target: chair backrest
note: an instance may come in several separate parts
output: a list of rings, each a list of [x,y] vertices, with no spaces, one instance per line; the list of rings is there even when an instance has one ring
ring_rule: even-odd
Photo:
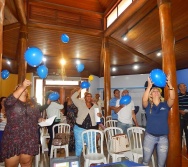
[[[131,127],[127,129],[128,136],[131,148],[131,150],[136,149],[142,149],[143,141],[145,133],[145,129],[140,127]]]
[[[123,130],[121,128],[117,127],[109,127],[105,129],[104,128],[104,132],[103,130],[104,134],[107,147],[107,150],[110,151],[110,146],[111,142],[110,144],[112,137],[113,136],[117,134],[122,134],[123,132]]]
[[[83,153],[84,157],[86,154],[95,153],[99,153],[104,154],[103,147],[104,136],[103,132],[99,131],[101,130],[92,129],[88,129],[90,130],[86,130],[82,132],[82,137]],[[100,149],[97,149],[97,142],[98,144],[97,138],[101,137],[100,138],[100,145],[99,143]]]
[[[119,121],[115,120],[108,120],[107,122],[106,120],[105,127],[117,127],[117,122]]]
[[[60,124],[55,124],[53,127],[53,139],[55,136],[55,128],[58,128],[58,133],[70,133],[70,125],[65,123],[58,123]]]
[[[110,116],[106,116],[106,121],[111,120],[112,120],[111,114]]]

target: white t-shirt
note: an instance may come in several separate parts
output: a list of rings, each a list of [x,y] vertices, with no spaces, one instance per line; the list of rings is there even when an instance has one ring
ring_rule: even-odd
[[[126,105],[117,113],[118,115],[118,121],[122,122],[123,123],[129,124],[133,124],[132,117],[132,110],[136,109],[134,107],[134,103],[131,99],[131,102],[127,105]],[[121,106],[119,104],[120,100],[119,98],[116,102],[116,107],[117,107]]]
[[[51,102],[47,109],[46,108],[47,117],[49,118],[53,116],[56,116],[56,119],[61,119],[60,114],[60,110],[64,108],[64,106],[63,105],[56,102]]]

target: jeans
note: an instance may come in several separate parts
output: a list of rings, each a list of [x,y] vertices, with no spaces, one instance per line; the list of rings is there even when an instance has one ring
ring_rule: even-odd
[[[154,136],[146,132],[145,135],[143,145],[143,163],[144,165],[148,165],[149,162],[153,153],[153,151],[156,144],[157,151],[158,167],[165,167],[165,164],[168,152],[168,139],[167,135],[159,136]]]
[[[123,123],[119,121],[117,123],[117,127],[121,128],[122,129],[124,134],[127,134],[127,129],[133,126],[134,125],[130,124]]]

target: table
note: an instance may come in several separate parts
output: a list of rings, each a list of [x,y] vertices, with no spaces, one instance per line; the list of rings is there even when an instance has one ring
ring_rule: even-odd
[[[91,167],[135,167],[133,166],[138,167],[150,167],[148,166],[144,166],[143,164],[135,163],[136,162],[126,160],[126,161],[119,162],[107,164],[103,164],[94,166]]]

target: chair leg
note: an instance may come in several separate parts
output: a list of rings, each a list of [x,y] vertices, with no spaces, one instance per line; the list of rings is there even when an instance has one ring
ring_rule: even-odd
[[[108,164],[110,159],[110,154],[108,154],[107,161]]]
[[[69,156],[69,152],[68,145],[66,145],[65,148],[65,156],[68,157]]]
[[[50,158],[53,158],[54,146],[52,145],[51,147]]]
[[[54,149],[54,156],[56,159],[57,155],[57,149]]]
[[[155,162],[153,154],[152,157],[152,167],[155,167]]]

